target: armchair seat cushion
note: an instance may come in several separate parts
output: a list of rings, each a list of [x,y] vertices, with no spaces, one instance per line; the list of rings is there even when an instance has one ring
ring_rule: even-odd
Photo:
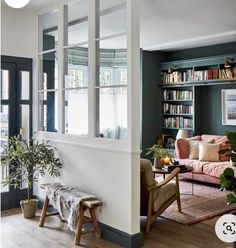
[[[176,195],[176,185],[173,183],[168,183],[160,188],[157,194],[158,196],[154,203],[154,211],[158,211],[169,199]]]

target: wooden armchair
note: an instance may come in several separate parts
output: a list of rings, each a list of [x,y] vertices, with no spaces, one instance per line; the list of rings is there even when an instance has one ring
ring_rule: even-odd
[[[177,199],[178,209],[181,213],[181,207],[179,189],[179,185],[178,174],[180,170],[179,168],[174,169],[172,173],[165,179],[159,183],[155,179],[153,175],[151,162],[146,159],[141,159],[140,165],[141,169],[141,175],[140,173],[141,179],[141,216],[147,216],[146,228],[146,232],[149,233],[150,231],[150,227],[153,221],[159,216]],[[176,178],[175,183],[169,183],[174,178]]]

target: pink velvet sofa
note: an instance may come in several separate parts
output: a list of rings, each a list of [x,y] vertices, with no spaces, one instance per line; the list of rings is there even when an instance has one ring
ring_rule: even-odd
[[[175,155],[180,164],[184,164],[193,167],[193,172],[187,173],[183,173],[179,176],[186,178],[195,180],[205,182],[216,184],[220,184],[220,176],[225,169],[230,166],[230,162],[228,157],[224,155],[219,155],[219,161],[215,162],[205,161],[200,161],[196,159],[189,159],[190,145],[191,140],[195,140],[213,143],[220,144],[220,150],[226,148],[230,146],[226,136],[210,135],[202,135],[200,136],[196,136],[190,139],[182,139],[176,140],[175,147]],[[236,176],[236,169],[234,166],[233,168]]]

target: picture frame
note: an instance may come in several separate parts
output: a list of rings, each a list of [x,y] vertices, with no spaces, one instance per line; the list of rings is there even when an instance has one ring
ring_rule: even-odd
[[[221,90],[221,96],[222,114],[222,125],[225,125],[236,126],[236,89],[225,89]]]

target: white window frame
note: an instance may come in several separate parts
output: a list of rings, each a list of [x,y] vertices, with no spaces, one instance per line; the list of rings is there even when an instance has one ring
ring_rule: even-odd
[[[65,15],[67,4],[73,2],[73,0],[61,0],[39,11],[38,16],[52,10],[58,9],[58,48],[51,51],[58,50],[58,117],[59,121],[58,128],[58,133],[54,133],[39,131],[39,125],[35,126],[39,134],[43,138],[65,142],[82,143],[86,146],[90,144],[94,146],[106,146],[110,148],[113,146],[115,150],[126,150],[136,144],[135,150],[139,152],[140,127],[139,129],[140,114],[139,101],[140,97],[139,92],[140,88],[136,86],[140,81],[139,28],[139,16],[136,12],[136,0],[127,0],[127,32],[114,35],[110,35],[105,37],[97,38],[96,32],[98,32],[97,23],[97,18],[95,14],[97,10],[97,5],[99,1],[89,0],[89,20],[88,25],[89,35],[88,39],[89,59],[88,67],[89,73],[88,84],[89,103],[88,101],[89,111],[89,115],[88,126],[89,134],[87,137],[67,134],[64,134],[63,98],[63,91],[65,68],[64,69],[65,54],[64,49],[73,46],[78,46],[85,42],[69,46],[64,46],[67,34],[66,29],[67,24]],[[128,115],[128,140],[122,140],[102,139],[97,137],[99,125],[97,122],[97,116],[96,89],[101,87],[97,85],[96,79],[97,77],[96,63],[97,55],[97,41],[115,37],[124,36],[124,34],[127,38],[127,57],[128,61],[127,72],[127,85],[123,85],[127,88],[128,100],[128,107],[127,111]],[[37,58],[37,70],[39,73],[39,62]],[[132,106],[135,105],[137,106],[134,112]],[[38,92],[35,98],[38,99]],[[117,87],[122,87],[122,85],[117,85]],[[42,38],[39,34],[39,40]],[[37,117],[39,116],[37,111]]]

